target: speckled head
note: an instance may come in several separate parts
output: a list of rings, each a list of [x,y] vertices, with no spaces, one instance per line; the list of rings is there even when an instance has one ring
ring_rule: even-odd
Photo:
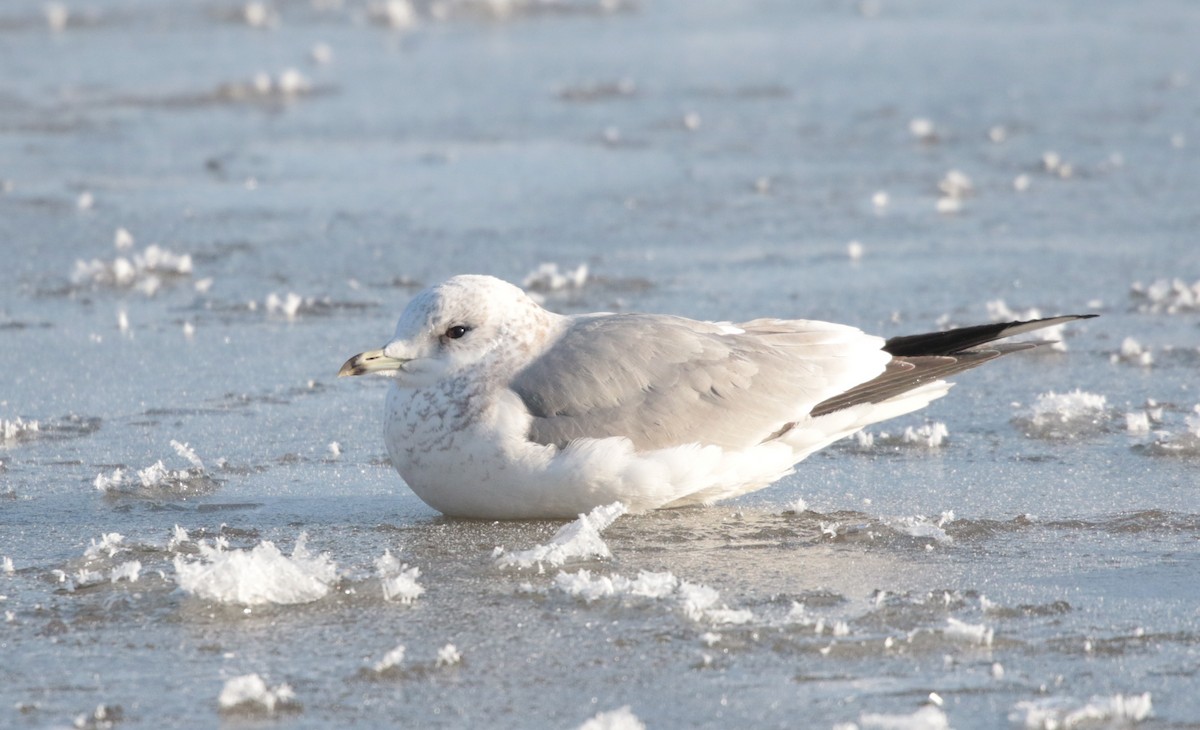
[[[518,367],[548,335],[557,316],[544,310],[518,287],[490,276],[460,275],[420,292],[409,303],[399,319],[393,339],[382,349],[357,355],[344,365],[339,375],[354,375],[377,372],[395,377],[399,386],[423,387],[470,370],[475,372]]]

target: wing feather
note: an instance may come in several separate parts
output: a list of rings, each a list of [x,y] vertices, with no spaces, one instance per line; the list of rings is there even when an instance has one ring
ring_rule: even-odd
[[[847,326],[799,320],[757,320],[734,326],[656,315],[621,314],[578,316],[550,348],[515,377],[511,385],[533,417],[529,438],[538,443],[564,446],[574,439],[625,436],[641,451],[699,442],[738,450],[760,443],[804,416],[817,404],[882,374],[890,356],[882,350],[883,340]]]

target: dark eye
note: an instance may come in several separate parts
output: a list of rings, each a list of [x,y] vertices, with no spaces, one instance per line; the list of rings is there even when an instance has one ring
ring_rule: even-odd
[[[469,330],[468,326],[459,325],[448,328],[444,336],[451,339],[458,339],[464,336]]]

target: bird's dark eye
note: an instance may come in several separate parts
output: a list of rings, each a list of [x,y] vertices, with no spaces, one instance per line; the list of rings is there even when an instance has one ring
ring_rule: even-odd
[[[469,330],[468,326],[456,325],[447,329],[444,336],[450,339],[458,339],[464,336]]]

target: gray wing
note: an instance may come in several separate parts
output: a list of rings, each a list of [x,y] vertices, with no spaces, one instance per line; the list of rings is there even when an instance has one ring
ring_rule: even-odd
[[[882,374],[890,356],[882,350],[883,340],[847,326],[808,321],[756,320],[736,327],[657,315],[624,314],[579,316],[545,353],[519,373],[510,385],[534,417],[528,437],[535,442],[563,446],[576,438],[628,437],[638,449],[654,449],[691,443],[712,444],[728,448],[745,448],[772,438],[809,412],[814,405]]]

